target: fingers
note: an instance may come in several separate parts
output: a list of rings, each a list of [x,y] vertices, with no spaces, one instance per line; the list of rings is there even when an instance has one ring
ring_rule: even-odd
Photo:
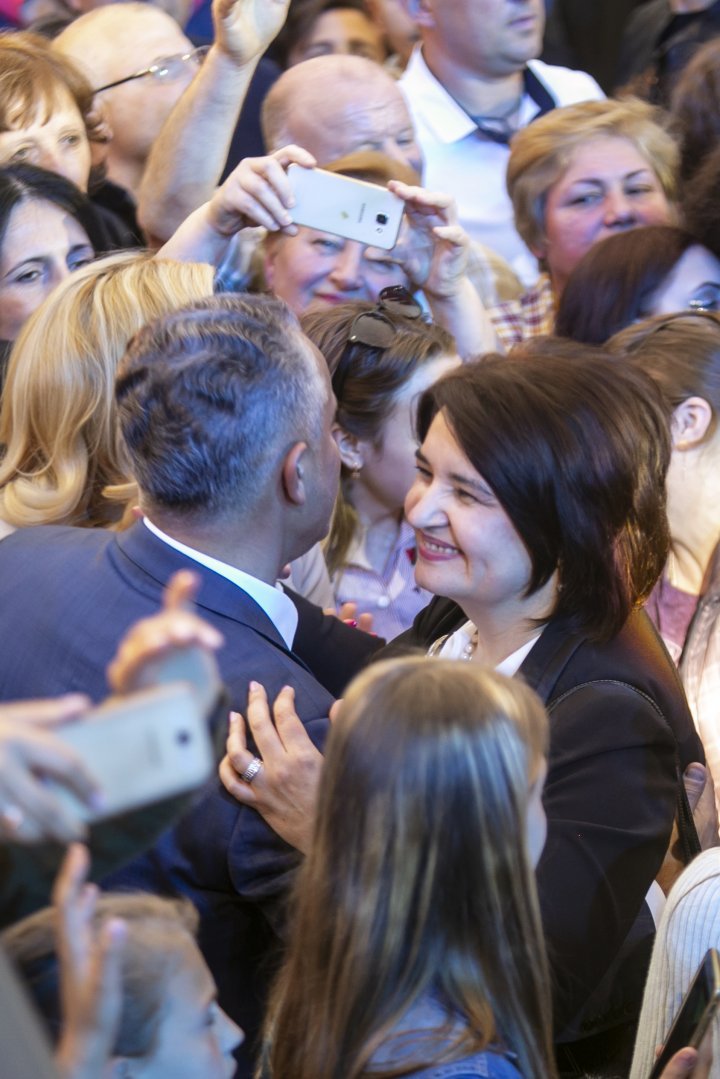
[[[223,210],[226,215],[233,213],[241,214],[272,232],[282,230],[296,232],[289,210],[295,202],[291,183],[286,173],[287,166],[293,163],[306,167],[314,167],[315,159],[308,152],[297,146],[290,145],[265,157],[245,159],[231,175],[222,190]]]
[[[78,816],[43,780],[51,778],[72,792],[80,802],[95,807],[102,804],[101,793],[97,783],[79,756],[52,734],[27,724],[0,725],[0,828],[7,838],[20,842],[36,842],[42,839],[53,839],[66,843],[84,835],[85,826]]]
[[[329,711],[329,716],[330,722],[334,724],[337,720],[340,713],[343,702],[342,698],[333,702],[333,703]]]
[[[295,144],[289,144],[289,145],[279,149],[272,156],[283,168],[287,168],[288,164],[295,163],[308,168],[312,168],[317,166],[316,158],[309,152],[303,148]]]
[[[439,239],[459,249],[465,249],[469,244],[469,238],[462,226],[452,225],[435,226],[432,233]]]
[[[163,610],[167,612],[176,611],[192,611],[199,586],[199,576],[191,571],[187,570],[182,570],[173,574],[163,592],[162,603]]]
[[[685,1079],[692,1074],[698,1061],[698,1055],[697,1051],[688,1047],[681,1050],[672,1057],[661,1073],[661,1079]]]
[[[260,756],[264,760],[278,754],[283,748],[281,740],[271,718],[266,692],[263,686],[256,682],[250,682],[248,694],[247,721]]]
[[[87,878],[89,872],[90,860],[88,849],[84,845],[77,843],[73,843],[68,848],[52,888],[51,901],[53,905],[63,909],[74,902]]]
[[[310,740],[295,710],[295,693],[293,688],[285,685],[276,698],[273,707],[276,730],[285,749],[290,752],[295,748],[304,749]]]
[[[257,797],[251,785],[243,781],[240,777],[251,762],[253,754],[248,751],[245,730],[245,723],[243,718],[238,712],[230,712],[228,735],[226,742],[226,755],[220,763],[218,771],[222,783],[226,790],[237,800],[245,804],[253,806],[257,803]]]
[[[136,623],[121,641],[115,658],[108,667],[107,674],[109,684],[115,693],[125,693],[137,687],[138,681],[146,666],[169,652],[195,646],[211,651],[217,650],[223,643],[223,637],[216,629],[197,615],[181,608],[190,592],[189,581],[170,583],[174,591],[168,600],[173,604],[179,604],[156,615]]]
[[[70,992],[76,981],[87,974],[92,937],[92,924],[98,892],[96,887],[87,883],[90,866],[89,852],[86,847],[74,842],[68,849],[52,890],[52,903],[55,910],[59,957],[65,992]]]
[[[238,801],[244,804],[255,807],[257,803],[257,795],[252,786],[242,781],[239,774],[235,761],[227,754],[220,763],[218,770],[220,779],[227,792]]]
[[[364,632],[369,633],[373,633],[374,618],[372,614],[368,612],[359,615],[357,622],[357,627]]]
[[[388,184],[389,189],[406,203],[406,212],[415,212],[421,215],[430,215],[437,214],[448,224],[454,224],[457,220],[457,212],[455,202],[451,195],[440,192],[433,192],[421,187],[411,186],[392,179]]]
[[[85,694],[68,694],[58,698],[23,701],[0,705],[0,724],[8,723],[21,725],[27,723],[40,727],[52,728],[79,716],[90,707],[90,699]]]
[[[229,718],[229,727],[228,736],[226,742],[226,751],[231,761],[238,760],[247,753],[247,744],[243,717],[238,712],[231,712]],[[244,770],[244,767],[238,771]]]
[[[699,762],[692,762],[685,770],[683,777],[683,782],[691,810],[693,813],[699,802],[704,790],[707,776],[706,768]]]

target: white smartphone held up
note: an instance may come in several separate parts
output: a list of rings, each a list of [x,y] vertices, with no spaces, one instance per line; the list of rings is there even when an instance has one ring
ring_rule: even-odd
[[[112,698],[78,719],[57,728],[56,735],[80,756],[99,785],[103,798],[101,809],[95,810],[80,802],[63,785],[53,782],[54,792],[64,799],[74,814],[86,822],[107,818],[193,790],[203,784],[211,776],[215,762],[207,720],[190,685],[175,683],[137,692],[121,698]]]
[[[384,187],[317,168],[309,169],[292,163],[288,168],[287,173],[296,202],[289,212],[294,223],[329,233],[385,250],[389,250],[396,245],[404,208],[403,201]]]

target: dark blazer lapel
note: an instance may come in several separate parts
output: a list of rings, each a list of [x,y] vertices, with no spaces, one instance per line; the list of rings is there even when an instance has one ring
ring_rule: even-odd
[[[554,688],[562,673],[573,655],[586,639],[585,635],[570,627],[565,619],[559,618],[549,622],[519,668],[518,674],[538,695],[546,705],[552,697]]]
[[[126,531],[117,534],[114,560],[120,572],[126,574],[133,568],[132,585],[154,597],[158,587],[164,588],[171,576],[179,570],[190,569],[200,577],[201,582],[196,603],[199,608],[219,615],[251,628],[275,646],[280,648],[302,666],[306,666],[286,645],[278,630],[263,610],[250,595],[223,577],[164,543],[143,524],[139,522]],[[146,580],[144,584],[139,574],[151,579],[153,584]]]

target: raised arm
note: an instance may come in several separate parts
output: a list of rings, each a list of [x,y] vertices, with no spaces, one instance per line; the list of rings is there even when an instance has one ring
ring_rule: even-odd
[[[388,187],[405,202],[408,227],[398,246],[403,266],[413,283],[425,293],[435,321],[454,335],[460,357],[471,358],[500,348],[493,325],[481,300],[467,273],[469,238],[458,222],[455,203],[451,196],[404,184],[399,181],[391,181]]]
[[[250,226],[261,226],[270,231],[285,230],[291,235],[297,231],[288,212],[293,203],[293,195],[286,173],[289,163],[296,163],[309,168],[315,166],[315,160],[306,150],[290,145],[264,157],[244,159],[233,171],[221,187],[217,188],[211,199],[192,213],[157,253],[158,257],[184,261],[207,262],[217,266],[222,262],[230,242],[239,230]]]
[[[171,113],[153,147],[142,182],[137,216],[150,240],[158,245],[169,238],[188,216],[210,198],[222,172],[234,130],[250,83],[260,58],[285,22],[289,0],[212,0],[215,40],[202,67]]]

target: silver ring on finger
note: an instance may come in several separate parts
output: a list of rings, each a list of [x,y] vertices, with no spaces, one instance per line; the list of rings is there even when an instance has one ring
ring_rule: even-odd
[[[257,757],[253,757],[251,762],[240,776],[241,780],[249,785],[253,782],[257,775],[263,767],[263,761]]]

